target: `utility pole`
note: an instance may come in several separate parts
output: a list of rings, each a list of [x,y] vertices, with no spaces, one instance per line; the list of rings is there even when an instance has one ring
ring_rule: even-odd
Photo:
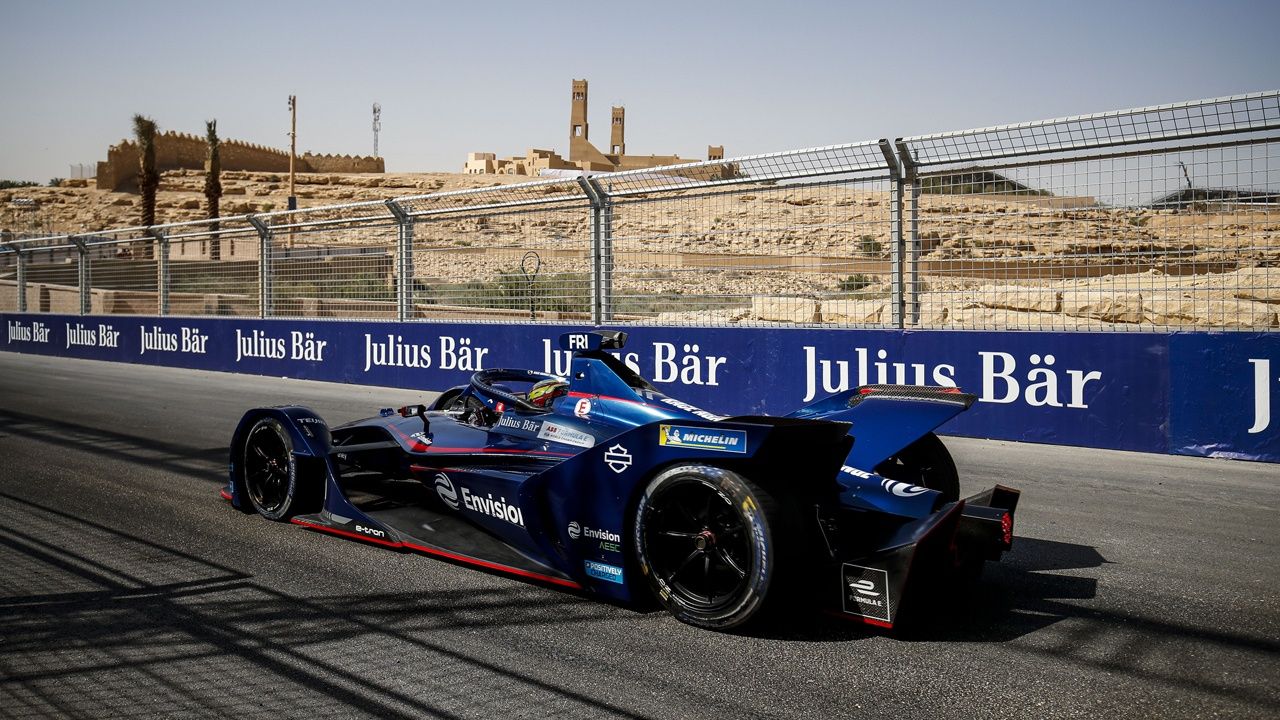
[[[297,201],[295,193],[295,168],[296,146],[296,96],[290,95],[288,101],[288,105],[291,112],[290,148],[289,169],[289,187],[288,210],[297,210]]]
[[[297,200],[295,192],[295,169],[296,147],[296,117],[297,111],[295,95],[290,95],[288,104],[291,112],[290,146],[289,169],[289,193],[287,206],[289,211],[297,210]],[[293,233],[291,229],[287,244],[290,249],[293,245]]]

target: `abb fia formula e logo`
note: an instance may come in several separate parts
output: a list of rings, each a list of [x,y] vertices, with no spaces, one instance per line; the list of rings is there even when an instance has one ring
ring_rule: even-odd
[[[454,510],[459,509],[460,504],[457,490],[451,480],[444,473],[440,473],[435,476],[434,485],[437,493],[441,500]]]

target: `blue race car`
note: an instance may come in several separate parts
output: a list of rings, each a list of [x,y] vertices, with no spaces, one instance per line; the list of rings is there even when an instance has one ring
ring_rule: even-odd
[[[730,629],[808,604],[875,626],[892,629],[922,585],[974,573],[1010,547],[1018,491],[999,486],[961,501],[955,465],[933,430],[976,400],[955,388],[878,385],[860,387],[814,402],[787,416],[721,417],[665,395],[611,354],[626,344],[623,331],[566,333],[559,346],[574,353],[568,379],[529,370],[485,369],[430,404],[383,411],[376,417],[333,428],[303,407],[258,408],[245,413],[232,439],[227,497],[234,506],[276,520],[402,550],[416,551],[625,603],[641,604],[654,597],[679,620],[705,628]]]

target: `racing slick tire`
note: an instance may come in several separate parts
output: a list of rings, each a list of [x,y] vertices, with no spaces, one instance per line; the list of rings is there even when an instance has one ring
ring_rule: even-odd
[[[783,554],[779,543],[786,535],[784,509],[766,491],[748,479],[727,469],[695,464],[681,464],[666,469],[651,480],[640,497],[634,517],[633,530],[637,565],[660,603],[678,620],[702,628],[725,630],[742,626],[771,614],[764,611],[782,605],[779,578]]]
[[[246,435],[241,449],[242,467],[242,486],[253,509],[266,519],[283,522],[296,515],[318,510],[322,496],[322,479],[307,471],[307,465],[299,463],[293,452],[293,443],[290,435],[277,418],[265,417],[255,422]]]
[[[959,485],[958,472],[950,453],[937,435],[931,432],[917,440],[875,468],[875,472],[883,477],[924,487],[941,493],[943,502],[953,502],[959,499]]]

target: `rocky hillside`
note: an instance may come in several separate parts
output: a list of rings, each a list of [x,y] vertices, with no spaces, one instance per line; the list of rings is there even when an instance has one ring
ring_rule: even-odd
[[[14,199],[29,198],[39,203],[42,223],[53,233],[91,232],[139,225],[140,195],[99,190],[91,180],[64,180],[61,187],[29,187],[0,191],[0,226],[20,230],[21,224],[9,206]],[[451,173],[424,173],[420,174],[297,174],[296,193],[301,208],[513,183],[530,178],[491,175],[479,176]],[[224,192],[220,210],[223,216],[284,209],[288,203],[288,174],[248,172],[223,172],[222,177]],[[204,172],[191,170],[163,172],[157,203],[157,222],[164,223],[205,218],[203,187]]]
[[[996,195],[923,195],[919,210],[918,315],[925,326],[1012,327],[1112,326],[1137,324],[1254,327],[1280,327],[1280,209],[1273,204],[1190,203],[1180,208],[1112,208],[1088,198]],[[619,199],[611,215],[614,305],[620,314],[676,322],[824,322],[880,324],[890,321],[890,225],[889,193],[878,189],[832,185],[811,187],[764,184],[739,186],[730,193]],[[439,306],[487,304],[494,297],[522,297],[525,280],[516,276],[527,252],[538,252],[539,276],[550,306],[584,307],[590,284],[590,222],[586,207],[561,205],[441,216],[415,227],[415,277]],[[299,174],[297,193],[302,208],[516,183],[530,178],[438,173],[370,175]],[[0,191],[0,209],[16,197],[36,200],[55,232],[97,231],[138,224],[138,195],[98,191],[83,181],[67,181],[64,187]],[[286,207],[287,175],[228,171],[224,176],[223,216],[278,210]],[[157,214],[161,223],[203,218],[202,172],[175,171],[163,174]],[[394,227],[357,231],[335,228],[290,236],[291,244],[318,248],[359,245],[395,246]]]

